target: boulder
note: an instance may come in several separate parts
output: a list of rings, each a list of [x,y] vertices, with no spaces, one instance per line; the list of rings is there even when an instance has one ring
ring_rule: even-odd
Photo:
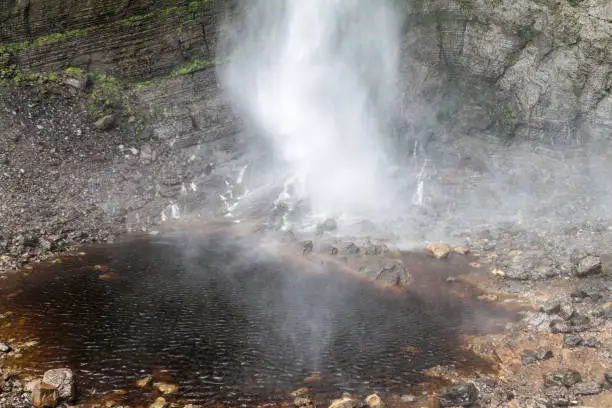
[[[384,404],[381,398],[376,394],[371,394],[365,398],[365,402],[368,406],[370,408],[384,408]]]
[[[167,408],[169,407],[169,403],[163,397],[159,397],[148,407],[151,408]]]
[[[462,406],[468,406],[476,402],[478,395],[478,391],[473,383],[463,383],[442,388],[439,393],[438,398],[441,407]]]
[[[152,376],[148,376],[137,381],[136,384],[138,388],[142,388],[146,387],[152,383],[153,379],[153,377]]]
[[[582,381],[581,374],[577,371],[570,369],[565,370],[559,370],[547,373],[544,377],[544,384],[550,387],[561,386],[570,387]]]
[[[404,286],[410,283],[412,276],[401,261],[397,260],[387,262],[385,265],[383,265],[376,276],[375,280],[381,281],[387,284],[395,286]]]
[[[174,384],[159,382],[153,384],[154,387],[164,394],[172,394],[177,392],[178,390],[178,386]]]
[[[580,346],[584,344],[584,340],[581,336],[574,334],[570,333],[566,333],[563,337],[563,341],[564,345],[570,348],[572,348]]]
[[[328,408],[356,408],[360,405],[358,401],[355,399],[349,396],[345,396],[340,399],[335,399],[337,400],[332,401]]]
[[[447,258],[449,254],[451,249],[448,245],[441,243],[430,243],[425,247],[425,252],[437,259],[442,259]]]
[[[0,353],[7,353],[11,351],[11,347],[5,343],[0,342]]]
[[[572,388],[573,393],[577,395],[592,395],[599,394],[602,390],[602,386],[600,383],[593,381],[586,382],[582,382],[574,385]]]
[[[601,258],[597,256],[589,255],[579,261],[576,267],[576,276],[581,277],[585,277],[591,275],[598,274],[602,272],[602,267]]]
[[[76,388],[75,379],[72,371],[67,368],[62,368],[58,369],[53,369],[45,372],[43,378],[43,383],[56,388],[58,393],[58,400],[63,401],[70,402],[75,400],[76,396]]]
[[[461,246],[457,246],[459,247],[454,247],[452,250],[453,252],[458,254],[461,255],[466,255],[470,252],[469,248]]]
[[[80,90],[87,88],[89,84],[89,78],[87,77],[83,77],[77,78],[69,77],[64,79],[64,84]]]

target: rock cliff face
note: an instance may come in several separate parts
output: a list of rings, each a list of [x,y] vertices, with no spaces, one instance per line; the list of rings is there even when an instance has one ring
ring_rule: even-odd
[[[95,0],[81,1],[3,0],[0,12],[0,66],[9,67],[14,64],[18,69],[39,72],[51,72],[73,67],[92,72],[103,73],[127,80],[141,80],[168,73],[182,62],[190,61],[195,58],[211,61],[215,52],[219,20],[222,16],[222,2],[211,0],[187,1],[165,0]]]
[[[437,109],[438,118],[447,119],[452,133],[476,133],[484,131],[548,143],[575,143],[591,138],[609,138],[612,132],[612,3],[606,0],[417,0],[403,5],[409,14],[406,26],[404,72],[408,84],[407,99],[414,104],[420,101],[418,95],[445,107],[443,111]]]
[[[0,253],[10,254],[0,261],[0,268],[13,267],[34,254],[82,241],[103,240],[124,229],[146,229],[175,213],[178,203],[182,209],[196,209],[209,202],[214,209],[224,203],[218,198],[240,169],[240,121],[235,117],[219,86],[215,68],[223,59],[217,54],[221,21],[242,3],[226,0],[90,0],[86,1],[0,0],[0,221]],[[422,134],[453,137],[485,134],[546,143],[575,143],[592,138],[609,139],[612,133],[612,3],[607,0],[395,0],[406,19],[402,54],[403,118]]]

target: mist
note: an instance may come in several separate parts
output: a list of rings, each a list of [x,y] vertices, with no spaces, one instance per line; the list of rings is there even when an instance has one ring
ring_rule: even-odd
[[[402,45],[402,17],[407,13],[391,1],[320,0],[253,2],[228,21],[221,54],[231,55],[230,62],[221,66],[219,72],[224,88],[245,122],[251,150],[265,153],[253,156],[256,164],[240,175],[250,193],[251,200],[243,196],[245,208],[264,197],[264,203],[284,213],[278,229],[309,228],[327,218],[336,218],[340,231],[363,220],[374,222],[381,234],[395,239],[403,246],[421,245],[424,240],[452,240],[462,229],[507,223],[550,229],[562,227],[570,220],[580,221],[609,215],[607,200],[610,183],[592,164],[606,164],[600,145],[557,146],[539,141],[508,142],[489,128],[480,135],[453,134],[437,116],[457,102],[439,95],[434,103],[410,92],[412,77],[401,70],[410,60]],[[398,135],[397,122],[405,124]]]

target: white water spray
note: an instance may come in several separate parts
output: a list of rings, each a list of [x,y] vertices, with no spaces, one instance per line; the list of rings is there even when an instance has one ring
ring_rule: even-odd
[[[286,0],[255,2],[245,18],[246,32],[241,33],[241,38],[255,38],[256,43],[227,66],[225,81],[237,104],[262,135],[270,140],[278,159],[288,168],[284,180],[291,180],[293,200],[306,200],[315,215],[373,219],[391,216],[390,210],[397,209],[391,176],[393,166],[389,158],[385,122],[393,107],[396,96],[400,22],[387,0]]]

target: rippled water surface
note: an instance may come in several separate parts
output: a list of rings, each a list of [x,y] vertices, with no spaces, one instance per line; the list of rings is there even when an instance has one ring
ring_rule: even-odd
[[[483,304],[450,294],[444,274],[423,270],[422,257],[415,257],[415,274],[431,273],[426,279],[418,279],[410,291],[401,293],[385,290],[341,272],[307,269],[305,264],[272,257],[254,249],[248,239],[217,234],[206,236],[152,238],[87,249],[87,256],[64,259],[63,263],[44,268],[20,279],[17,285],[22,291],[2,305],[21,317],[19,331],[32,333],[41,342],[36,349],[36,371],[66,365],[75,369],[83,394],[109,393],[117,389],[129,390],[125,398],[143,398],[142,391],[136,391],[133,381],[149,374],[180,385],[178,398],[201,403],[215,401],[231,406],[257,401],[285,398],[288,391],[304,384],[303,379],[317,372],[319,380],[308,384],[322,393],[357,392],[401,393],[423,380],[420,370],[438,364],[479,365],[477,358],[459,350],[459,336],[478,332],[493,321],[506,322],[510,314],[486,308]]]

